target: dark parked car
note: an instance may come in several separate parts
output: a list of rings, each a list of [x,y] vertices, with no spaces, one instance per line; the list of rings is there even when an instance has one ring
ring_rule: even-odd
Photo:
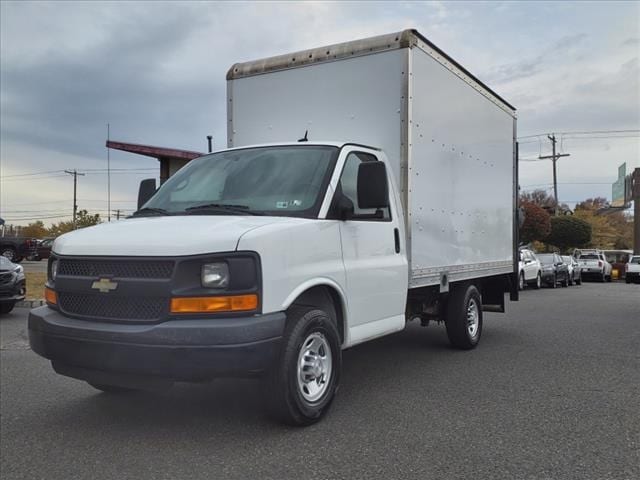
[[[562,256],[562,260],[568,265],[569,277],[569,285],[577,284],[575,285],[581,285],[582,281],[581,273],[581,269],[580,265],[574,257],[570,256]]]
[[[52,246],[54,239],[52,238],[49,238],[38,241],[35,253],[30,259],[38,261],[44,259],[48,259],[51,253]]]
[[[555,288],[560,283],[563,287],[567,287],[569,284],[569,277],[568,266],[558,254],[553,253],[549,254],[536,254],[542,265],[542,280],[548,287]]]
[[[0,256],[0,314],[5,314],[10,312],[14,307],[16,302],[24,299],[26,292],[26,285],[23,267],[12,262],[3,256]]]

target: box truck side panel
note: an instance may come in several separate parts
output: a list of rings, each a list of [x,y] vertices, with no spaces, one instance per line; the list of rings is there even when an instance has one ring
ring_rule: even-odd
[[[409,151],[408,234],[410,241],[411,287],[440,284],[442,274],[452,281],[511,272],[513,268],[513,209],[514,113],[496,103],[419,48],[411,48],[410,105]]]
[[[397,184],[402,185],[399,178],[402,104],[407,48],[334,61],[328,61],[256,75],[228,80],[228,147],[272,142],[295,141],[304,136],[307,129],[309,141],[343,141],[374,146],[384,150],[393,166]]]

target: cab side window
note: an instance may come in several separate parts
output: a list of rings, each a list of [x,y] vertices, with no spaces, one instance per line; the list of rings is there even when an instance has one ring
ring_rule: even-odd
[[[357,187],[358,167],[362,162],[377,161],[376,157],[370,154],[359,152],[352,152],[347,157],[340,179],[337,190],[337,194],[341,193],[349,199],[353,204],[355,216],[362,215],[376,215],[376,209],[363,209],[358,206]],[[382,214],[380,218],[366,218],[370,220],[388,221],[391,219],[389,207],[379,209]]]

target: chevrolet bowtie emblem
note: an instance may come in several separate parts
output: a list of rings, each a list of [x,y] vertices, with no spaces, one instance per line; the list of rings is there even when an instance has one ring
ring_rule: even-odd
[[[100,280],[93,282],[91,288],[99,290],[102,293],[108,293],[113,290],[117,289],[118,283],[114,282],[107,278],[101,278]]]

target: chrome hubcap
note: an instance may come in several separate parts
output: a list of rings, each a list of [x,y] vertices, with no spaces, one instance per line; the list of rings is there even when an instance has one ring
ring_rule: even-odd
[[[304,399],[309,402],[314,402],[320,399],[326,391],[330,381],[332,373],[332,359],[330,346],[325,336],[318,332],[313,332],[307,337],[303,343],[299,353],[297,365],[297,381],[299,390]]]
[[[469,302],[467,309],[467,327],[468,333],[471,338],[475,337],[478,331],[479,325],[479,313],[478,306],[475,300],[471,299]]]

